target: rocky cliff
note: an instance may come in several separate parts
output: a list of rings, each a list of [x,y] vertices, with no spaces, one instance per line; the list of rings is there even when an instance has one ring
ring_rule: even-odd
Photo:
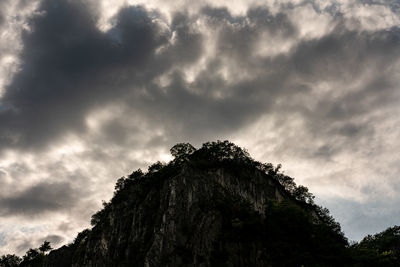
[[[201,171],[185,165],[176,176],[166,178],[153,187],[147,187],[145,182],[138,182],[129,189],[131,198],[116,205],[112,205],[106,217],[95,227],[82,248],[84,252],[79,257],[73,266],[111,266],[115,264],[119,266],[131,266],[132,261],[141,266],[159,266],[163,265],[178,266],[188,262],[196,266],[210,265],[216,251],[226,249],[218,246],[227,245],[219,243],[221,228],[224,221],[224,212],[232,212],[220,210],[228,203],[239,206],[245,203],[250,204],[253,210],[263,215],[267,200],[280,200],[285,199],[286,193],[276,182],[266,177],[259,172],[246,172],[232,173],[223,168],[205,170]],[[252,253],[254,263],[261,261],[258,257],[257,244],[252,244],[253,250],[244,253]],[[231,260],[235,261],[236,255],[240,255],[240,248],[229,244],[232,250]]]
[[[246,152],[228,142],[205,143],[201,149],[197,150],[187,144],[180,144],[171,150],[176,159],[167,165],[159,163],[150,166],[147,174],[137,170],[129,176],[118,180],[114,196],[110,202],[104,204],[104,208],[92,217],[93,228],[79,234],[74,243],[51,252],[47,257],[45,263],[46,267],[67,266],[225,266],[291,266],[291,260],[286,264],[279,259],[281,250],[290,249],[287,245],[293,242],[286,238],[296,238],[300,231],[305,231],[305,235],[301,237],[307,239],[308,244],[299,243],[299,253],[303,253],[296,264],[322,261],[329,262],[324,255],[327,249],[332,249],[332,244],[328,244],[324,252],[318,251],[319,255],[307,255],[307,246],[318,246],[315,240],[320,235],[327,234],[340,254],[346,243],[339,229],[334,229],[338,225],[312,203],[311,195],[302,187],[296,187],[291,178],[278,173],[278,168],[273,168],[271,164],[262,164],[251,159]],[[286,227],[288,232],[282,232],[281,237],[275,235]],[[297,229],[297,223],[302,224],[303,229]],[[292,250],[286,253],[290,257]]]

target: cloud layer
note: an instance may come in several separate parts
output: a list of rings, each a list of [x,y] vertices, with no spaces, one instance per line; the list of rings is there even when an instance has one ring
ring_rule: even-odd
[[[71,240],[77,231],[87,227],[90,214],[100,207],[100,200],[110,198],[115,179],[155,160],[169,160],[168,148],[177,142],[188,141],[196,145],[209,140],[229,139],[247,148],[256,159],[267,162],[282,163],[286,172],[311,189],[339,220],[350,239],[357,239],[390,226],[379,218],[392,215],[399,220],[398,199],[399,167],[399,71],[400,45],[399,6],[394,3],[357,1],[332,2],[328,5],[318,1],[268,2],[201,3],[194,6],[186,6],[179,2],[151,1],[139,6],[126,2],[64,0],[31,2],[5,1],[1,5],[18,14],[18,18],[0,13],[0,31],[5,37],[0,43],[0,88],[0,200],[1,216],[5,218],[0,227],[0,253],[23,252],[28,246],[36,246],[47,236],[59,244]]]

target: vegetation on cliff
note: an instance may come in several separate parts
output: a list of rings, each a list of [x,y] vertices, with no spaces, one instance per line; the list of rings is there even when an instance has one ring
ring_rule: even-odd
[[[358,243],[350,245],[341,230],[340,226],[326,209],[314,204],[314,197],[305,186],[297,185],[292,178],[282,173],[280,164],[275,167],[270,163],[261,163],[251,158],[247,151],[227,141],[206,142],[199,150],[187,143],[178,144],[170,149],[174,159],[167,164],[158,162],[150,166],[146,173],[139,169],[128,176],[117,179],[114,196],[109,202],[103,202],[103,208],[92,216],[91,223],[93,227],[78,234],[73,243],[46,254],[50,246],[45,244],[38,249],[30,249],[22,260],[14,255],[4,255],[0,261],[0,266],[111,266],[151,265],[174,266],[328,266],[399,266],[400,248],[400,229],[396,226],[373,236],[368,236]]]

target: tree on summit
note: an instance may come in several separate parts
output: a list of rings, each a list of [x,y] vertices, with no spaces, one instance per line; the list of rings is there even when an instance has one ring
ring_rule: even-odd
[[[39,247],[39,251],[44,254],[46,252],[52,249],[51,245],[50,247],[50,242],[46,240],[45,240],[43,244]]]
[[[196,151],[196,149],[189,143],[179,143],[175,145],[170,149],[171,156],[172,155],[175,159],[175,161],[179,161],[180,162],[184,160],[190,155]]]

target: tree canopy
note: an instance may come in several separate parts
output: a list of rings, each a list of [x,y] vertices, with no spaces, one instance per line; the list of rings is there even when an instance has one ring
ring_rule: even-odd
[[[183,160],[197,150],[190,144],[188,143],[179,143],[175,145],[170,149],[170,150],[171,155],[175,158],[175,160],[179,161]]]
[[[0,267],[17,267],[21,263],[22,259],[14,254],[9,254],[1,256],[0,261]]]
[[[52,249],[51,245],[50,247],[50,242],[46,240],[45,240],[43,244],[39,247],[39,251],[43,253],[44,253]]]

